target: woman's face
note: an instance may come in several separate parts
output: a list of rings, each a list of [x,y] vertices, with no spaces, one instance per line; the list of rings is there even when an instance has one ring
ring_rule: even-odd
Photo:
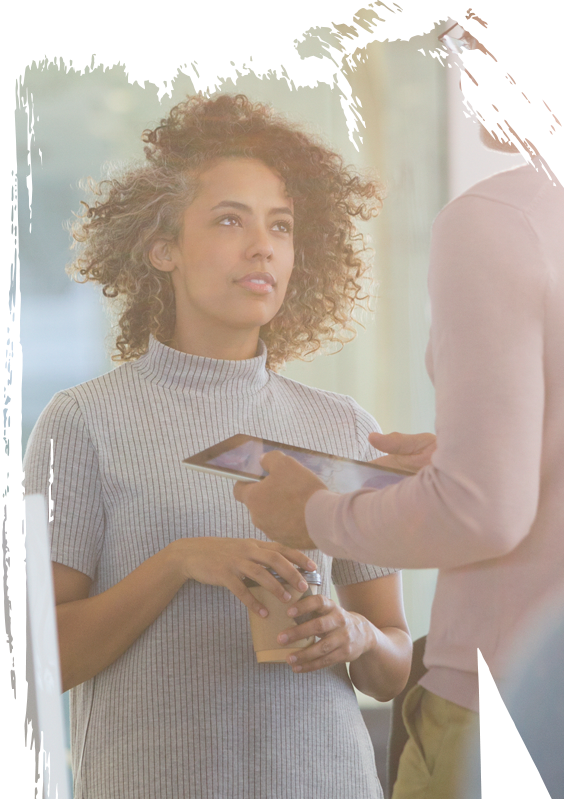
[[[184,326],[217,336],[218,331],[257,331],[275,316],[282,304],[294,264],[293,231],[293,203],[286,193],[283,181],[261,161],[249,158],[223,158],[200,175],[198,195],[184,213],[182,229],[177,241],[167,245],[165,267],[171,274],[175,293],[177,328]],[[152,257],[155,266],[160,267]]]

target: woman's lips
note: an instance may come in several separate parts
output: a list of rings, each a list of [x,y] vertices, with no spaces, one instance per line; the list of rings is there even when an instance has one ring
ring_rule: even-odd
[[[270,273],[254,272],[255,273],[250,273],[235,282],[242,287],[253,293],[262,295],[270,293],[274,290],[275,282],[274,278]]]

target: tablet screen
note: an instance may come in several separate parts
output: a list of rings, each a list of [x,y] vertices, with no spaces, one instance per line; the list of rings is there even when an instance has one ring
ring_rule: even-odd
[[[382,488],[400,481],[407,475],[393,471],[388,471],[376,466],[342,458],[334,457],[312,451],[286,447],[282,444],[256,439],[250,439],[207,460],[208,465],[246,473],[262,478],[268,473],[260,466],[260,457],[268,451],[277,450],[295,459],[316,474],[330,490],[339,493],[347,493],[363,487]]]

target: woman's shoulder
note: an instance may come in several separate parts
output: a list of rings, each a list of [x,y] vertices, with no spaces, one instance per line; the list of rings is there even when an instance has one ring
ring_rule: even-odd
[[[271,384],[275,393],[284,401],[295,404],[297,410],[304,407],[316,413],[332,416],[341,422],[346,420],[353,429],[364,439],[367,434],[365,430],[381,432],[379,425],[371,414],[366,410],[351,396],[311,386],[281,375],[277,373],[272,373]]]
[[[332,403],[340,407],[345,407],[350,405],[352,398],[346,395],[311,386],[280,374],[276,372],[271,372],[271,384],[276,391],[302,398],[313,403]]]
[[[36,427],[47,426],[51,428],[58,428],[70,425],[74,427],[85,426],[86,418],[97,415],[97,411],[112,404],[112,398],[117,398],[128,390],[128,376],[131,371],[129,364],[124,364],[104,374],[74,386],[59,390],[52,398],[42,412],[37,423]]]
[[[80,405],[96,402],[127,390],[130,385],[134,372],[132,363],[124,363],[103,374],[73,386],[61,390],[52,399],[62,401],[64,397],[68,401],[73,400]]]
[[[108,429],[114,409],[123,406],[127,406],[128,386],[132,379],[127,377],[131,370],[130,364],[118,367],[107,373],[72,387],[62,389],[55,394],[41,413],[34,426],[27,445],[24,464],[31,471],[35,460],[43,464],[52,447],[69,452],[86,452],[95,449],[101,433]]]

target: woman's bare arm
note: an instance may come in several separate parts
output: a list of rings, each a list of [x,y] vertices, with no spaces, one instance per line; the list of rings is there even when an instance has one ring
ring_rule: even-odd
[[[63,692],[93,677],[121,656],[160,614],[183,584],[176,562],[166,548],[143,563],[123,580],[99,595],[88,597],[92,580],[88,576],[74,569],[54,562],[53,569]]]
[[[284,602],[290,599],[281,583],[269,574],[263,566],[271,566],[299,590],[303,579],[292,563],[308,569],[316,566],[303,552],[253,539],[205,538],[179,539],[148,559],[121,581],[103,593],[89,597],[92,580],[86,574],[54,562],[53,569],[63,692],[93,677],[120,657],[161,613],[188,579],[227,588],[254,612],[266,615],[266,610],[243,584],[241,577],[249,576],[258,581]]]
[[[412,652],[412,643],[403,607],[401,572],[377,579],[351,585],[337,586],[336,590],[342,607],[352,613],[357,614],[363,619],[366,626],[366,635],[369,643],[366,652],[348,665],[351,679],[357,689],[381,701],[387,701],[399,694],[406,684],[410,672]]]

